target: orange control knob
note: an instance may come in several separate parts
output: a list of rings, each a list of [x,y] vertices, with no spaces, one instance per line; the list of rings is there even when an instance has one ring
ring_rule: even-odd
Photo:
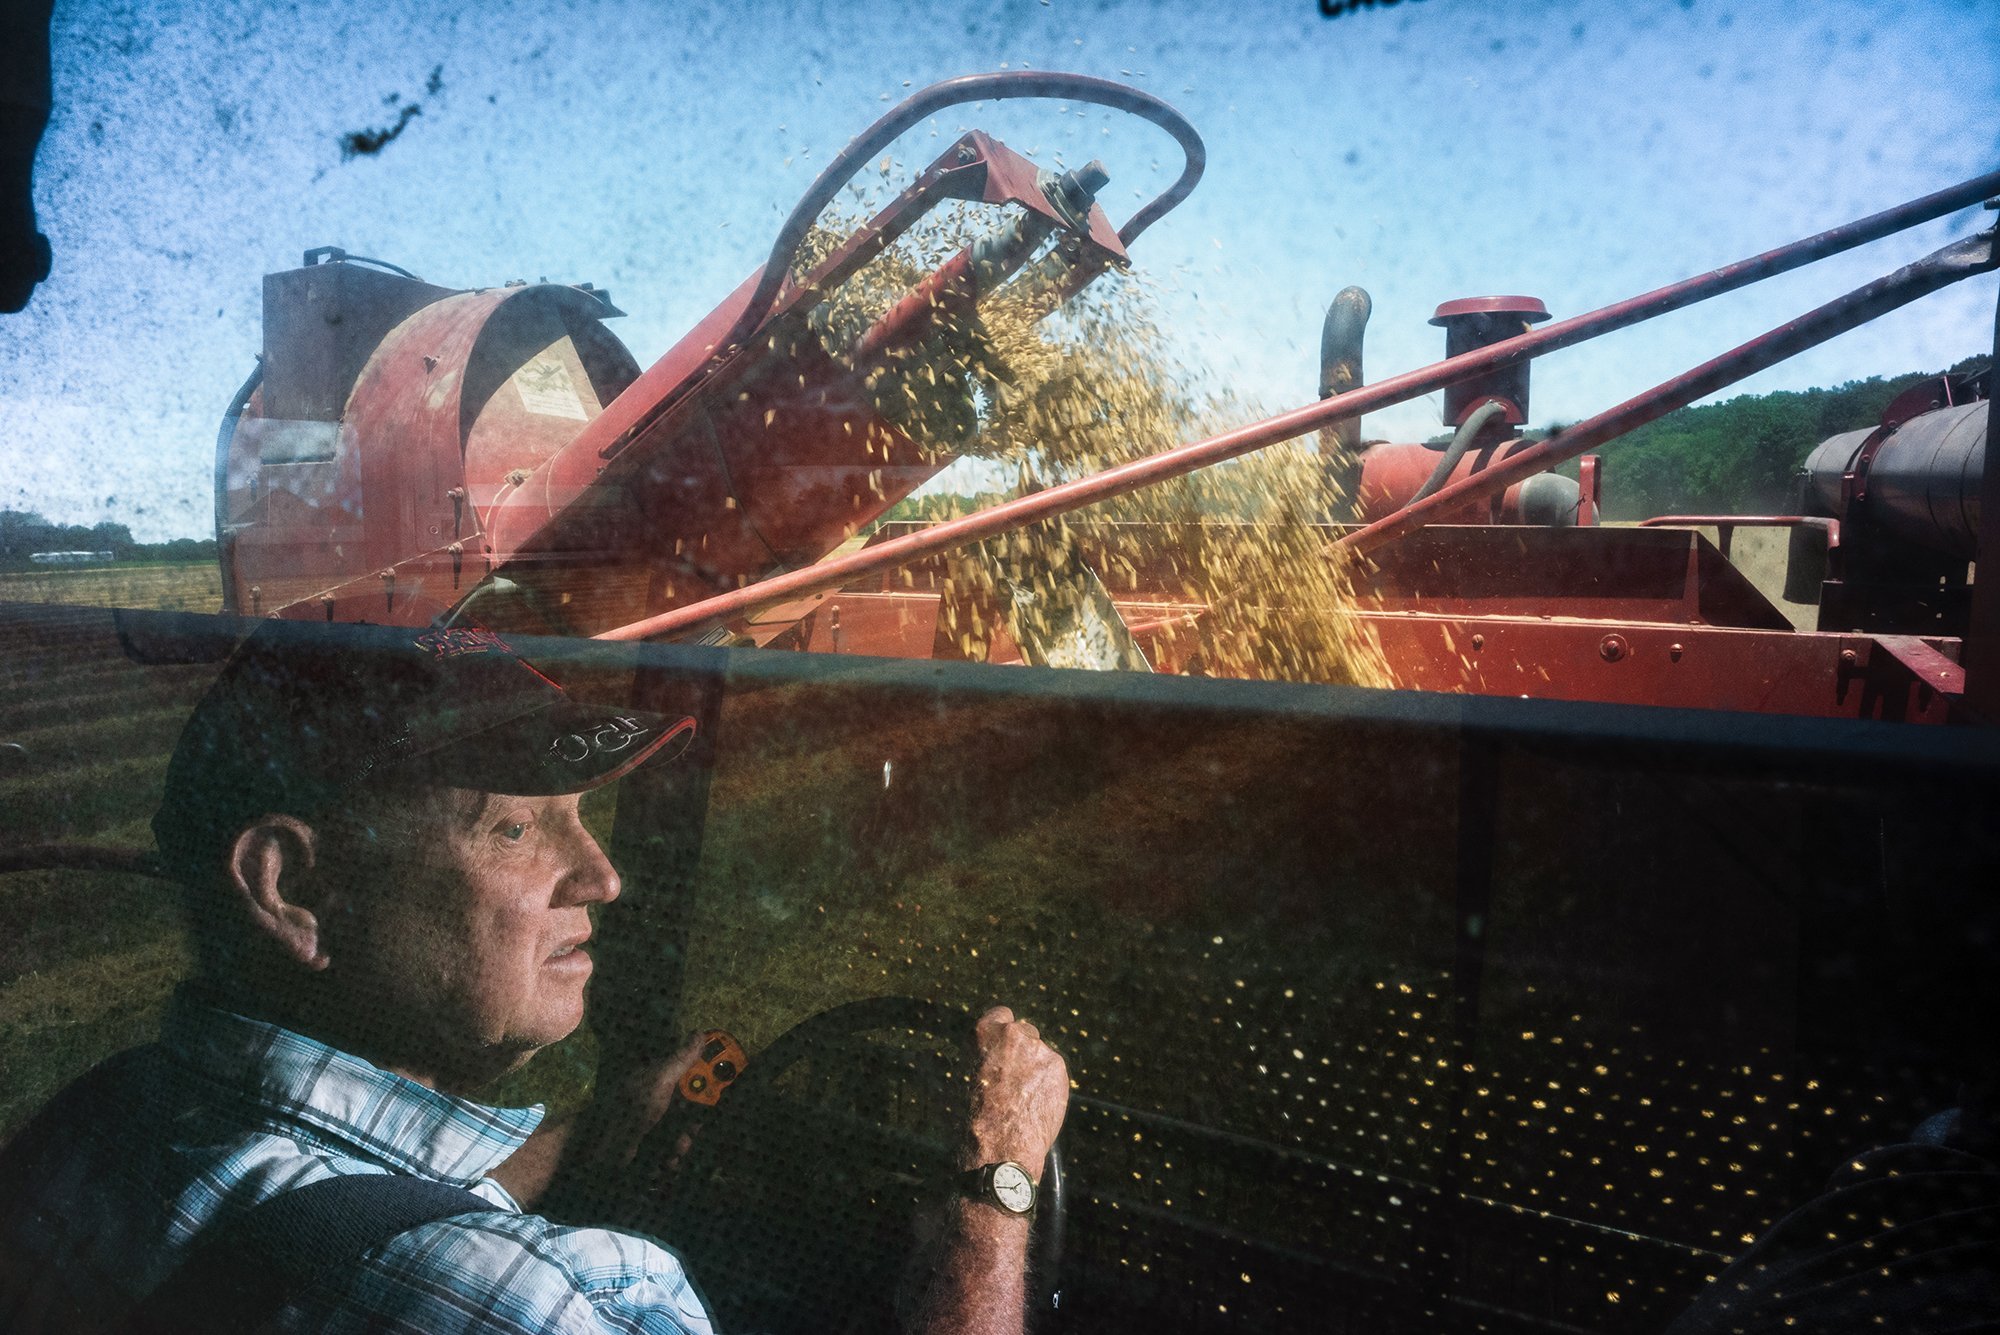
[[[721,1029],[704,1032],[698,1057],[679,1080],[679,1093],[690,1102],[712,1107],[718,1102],[725,1091],[740,1075],[748,1060],[744,1050],[733,1036]]]

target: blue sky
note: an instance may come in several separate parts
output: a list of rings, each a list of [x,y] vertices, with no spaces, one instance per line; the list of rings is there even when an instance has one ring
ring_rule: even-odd
[[[778,222],[829,156],[909,88],[951,75],[1027,65],[1124,79],[1173,101],[1207,138],[1210,171],[1193,198],[1139,241],[1133,259],[1157,285],[1181,359],[1274,411],[1311,399],[1324,303],[1347,282],[1374,294],[1367,366],[1377,377],[1442,355],[1430,310],[1451,296],[1525,291],[1572,315],[2000,166],[2000,6],[1981,1],[1421,0],[1329,21],[1311,0],[1249,0],[1236,4],[1054,0],[992,4],[398,3],[58,4],[54,52],[58,106],[40,156],[36,194],[57,267],[26,314],[0,318],[0,504],[74,522],[119,519],[143,539],[207,532],[215,422],[260,346],[260,278],[323,243],[392,260],[451,287],[540,278],[607,285],[630,316],[613,326],[644,363],[653,360],[763,258]],[[1975,211],[1537,363],[1536,421],[1589,414],[1981,224]],[[1173,145],[1149,127],[1054,104],[985,104],[911,132],[896,154],[914,169],[963,126],[977,125],[1045,161],[1103,158],[1114,177],[1103,198],[1118,218],[1172,177]],[[1794,387],[1944,365],[1990,346],[1995,286],[1990,278],[1941,294],[1728,392]],[[342,159],[342,135],[394,119],[391,96],[423,109],[378,156]],[[1371,416],[1369,434],[1418,439],[1435,431],[1435,401]]]

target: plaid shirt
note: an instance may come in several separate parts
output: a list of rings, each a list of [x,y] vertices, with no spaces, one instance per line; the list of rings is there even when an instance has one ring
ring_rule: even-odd
[[[712,1329],[700,1299],[675,1256],[643,1238],[602,1229],[566,1227],[525,1212],[488,1173],[517,1150],[542,1118],[542,1109],[496,1109],[436,1092],[292,1031],[222,1011],[183,988],[171,1007],[159,1042],[126,1057],[109,1093],[31,1125],[9,1148],[0,1204],[0,1330],[26,1335],[112,1330],[137,1299],[168,1276],[204,1228],[281,1192],[337,1174],[402,1172],[465,1187],[492,1203],[492,1211],[421,1225],[366,1255],[337,1284],[293,1299],[275,1324],[286,1331],[660,1332],[664,1335],[704,1335]]]

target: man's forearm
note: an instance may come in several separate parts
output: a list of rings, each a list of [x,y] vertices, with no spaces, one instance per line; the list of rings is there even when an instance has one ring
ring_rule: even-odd
[[[992,1007],[973,1026],[981,1063],[972,1083],[970,1115],[958,1167],[966,1171],[1014,1164],[1034,1179],[1051,1152],[1066,1111],[1070,1087],[1066,1067],[1031,1023],[1018,1020],[1006,1006]],[[936,1252],[923,1303],[910,1327],[914,1335],[1024,1335],[1030,1221],[986,1201],[956,1196],[945,1204]]]
[[[935,1270],[912,1328],[912,1335],[1023,1335],[1029,1220],[969,1199],[957,1199],[947,1205]]]

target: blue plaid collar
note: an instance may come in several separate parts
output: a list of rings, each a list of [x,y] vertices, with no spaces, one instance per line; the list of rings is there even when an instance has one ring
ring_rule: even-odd
[[[440,1093],[299,1033],[224,1009],[215,993],[185,985],[176,992],[163,1023],[161,1041],[168,1055],[265,1112],[276,1125],[300,1125],[390,1169],[464,1185],[475,1182],[513,1154],[542,1120],[544,1107],[498,1108]]]

